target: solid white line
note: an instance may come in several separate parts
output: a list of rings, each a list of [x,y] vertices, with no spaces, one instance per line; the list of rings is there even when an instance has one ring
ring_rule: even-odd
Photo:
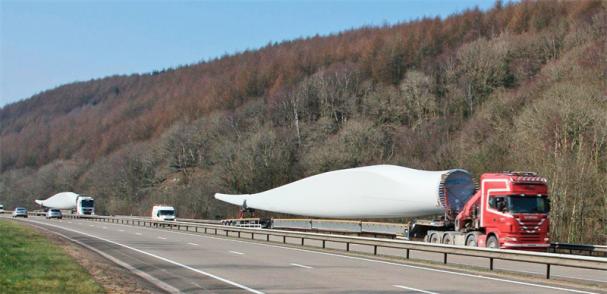
[[[295,263],[290,263],[290,265],[294,266],[308,269],[312,269],[313,267],[303,265]]]
[[[585,294],[599,294],[599,293],[560,287],[544,285],[505,279],[501,278],[489,277],[481,275],[458,272],[411,265],[385,261],[380,260],[376,260],[360,257],[344,255],[333,253],[321,252],[313,250],[294,248],[262,243],[231,239],[208,236],[203,234],[197,234],[173,231],[165,231],[168,233],[180,234],[217,240],[242,243],[281,249],[312,253],[338,257],[349,259],[366,261],[370,262],[417,269],[429,271],[445,273],[455,275],[470,277],[502,282],[536,287],[562,291],[566,291]],[[153,228],[145,227],[143,229],[154,230],[158,230]],[[567,276],[567,278],[578,279],[575,277]]]
[[[414,288],[410,287],[403,286],[401,285],[392,285],[395,287],[407,290],[423,293],[430,294],[439,294],[439,293],[427,291]]]
[[[125,231],[121,229],[118,231],[123,232]]]
[[[218,280],[231,285],[253,293],[260,294],[264,294],[264,292],[259,291],[237,283],[215,275],[206,272],[174,261],[151,253],[120,243],[107,239],[96,236],[86,233],[71,229],[61,227],[56,225],[47,224],[45,225],[56,227],[61,229],[70,231],[94,238],[113,244],[129,249],[133,251],[153,257],[158,259],[181,267],[201,274]]]
[[[158,238],[164,240],[166,240],[168,238],[162,237],[159,236]]]
[[[239,255],[243,255],[245,254],[240,252],[234,251],[228,251],[231,253]]]
[[[195,246],[199,246],[199,244],[188,242],[187,244]]]
[[[96,227],[93,225],[88,225],[91,227]]]
[[[130,271],[144,279],[147,280],[156,286],[170,293],[181,293],[178,289],[142,271],[135,268],[129,264],[124,262],[93,247],[89,245],[74,239],[62,234],[37,225],[32,225],[34,226],[47,231],[53,233],[82,246],[100,255],[114,263]]]
[[[137,233],[139,232],[135,233],[137,235],[142,235],[142,233]]]

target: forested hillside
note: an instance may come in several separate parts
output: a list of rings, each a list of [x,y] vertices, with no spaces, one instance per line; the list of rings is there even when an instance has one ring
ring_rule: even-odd
[[[294,40],[182,67],[142,75],[116,76],[64,85],[0,109],[0,201],[8,207],[15,205],[35,206],[33,199],[44,198],[64,190],[95,196],[99,214],[146,214],[154,202],[176,205],[180,216],[209,218],[234,216],[236,210],[211,198],[214,193],[255,193],[314,174],[335,169],[382,163],[425,169],[465,168],[477,176],[486,171],[533,170],[548,178],[552,195],[552,239],[564,242],[607,243],[607,3],[598,1],[526,2],[514,4],[499,4],[489,11],[469,10],[445,19],[427,18],[391,26],[361,28],[328,36]]]

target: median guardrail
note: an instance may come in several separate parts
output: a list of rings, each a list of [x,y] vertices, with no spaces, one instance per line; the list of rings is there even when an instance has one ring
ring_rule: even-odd
[[[129,225],[162,228],[230,237],[245,238],[259,241],[276,242],[286,244],[306,246],[306,241],[320,241],[322,248],[326,248],[327,242],[344,244],[344,251],[352,251],[351,245],[359,245],[368,246],[373,249],[373,255],[378,255],[378,248],[389,248],[403,250],[403,258],[409,259],[411,251],[431,252],[443,255],[443,263],[447,264],[449,255],[454,255],[487,258],[489,263],[488,268],[494,271],[494,260],[504,260],[540,264],[546,265],[545,278],[550,279],[551,266],[559,266],[607,271],[607,258],[524,251],[459,246],[440,244],[433,244],[421,242],[337,235],[269,229],[259,229],[235,227],[212,224],[172,221],[155,221],[148,218],[96,216],[70,215],[64,215],[65,218],[72,218]],[[272,241],[270,237],[278,237],[280,241]],[[263,240],[255,237],[256,236],[264,236]],[[293,243],[294,238],[298,243]]]

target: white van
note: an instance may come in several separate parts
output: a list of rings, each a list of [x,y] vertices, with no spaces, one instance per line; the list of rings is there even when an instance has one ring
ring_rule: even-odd
[[[175,219],[175,211],[174,207],[170,206],[160,205],[154,205],[152,211],[152,218],[153,220],[164,221],[174,221]]]

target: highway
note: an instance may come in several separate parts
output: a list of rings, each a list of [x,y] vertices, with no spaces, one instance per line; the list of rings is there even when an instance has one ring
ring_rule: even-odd
[[[424,266],[404,264],[305,249],[279,246],[275,244],[263,243],[175,231],[72,219],[56,220],[46,220],[41,217],[30,217],[26,222],[51,231],[91,248],[120,263],[168,292],[197,293],[201,292],[226,293],[447,293],[600,293],[577,290],[568,286],[550,286],[539,280],[535,282],[524,282],[509,278],[499,278],[462,273],[454,270],[445,270]]]

